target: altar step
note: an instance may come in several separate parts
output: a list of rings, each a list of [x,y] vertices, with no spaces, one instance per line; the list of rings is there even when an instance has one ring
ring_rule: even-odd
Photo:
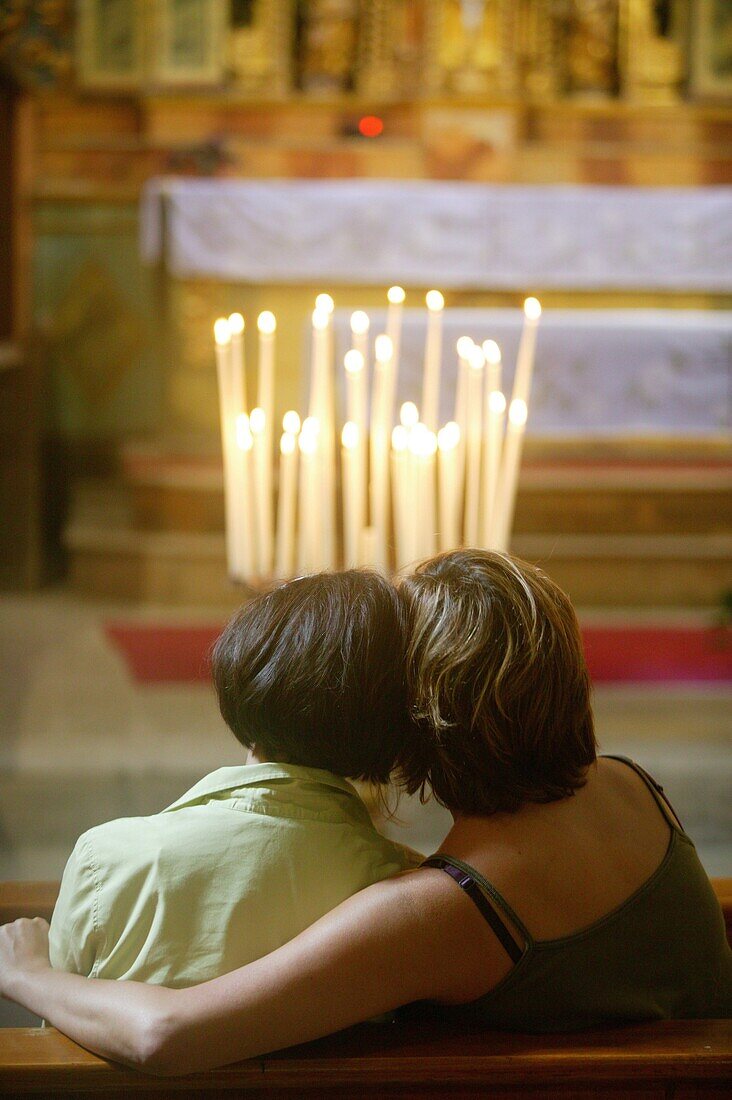
[[[593,606],[719,606],[730,585],[732,538],[730,532],[730,468],[723,461],[696,464],[528,463],[522,472],[512,549],[518,555],[543,564],[578,604]],[[80,485],[66,537],[72,582],[76,589],[107,598],[232,607],[241,599],[241,591],[226,578],[220,466],[212,459],[138,454],[126,460],[124,484],[88,483]]]

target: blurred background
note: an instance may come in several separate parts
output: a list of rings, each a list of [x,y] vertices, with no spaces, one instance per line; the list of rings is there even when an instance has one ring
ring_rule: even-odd
[[[280,414],[301,400],[305,325],[316,292],[332,292],[341,321],[354,308],[384,309],[386,286],[403,281],[409,307],[422,309],[426,289],[436,285],[476,339],[511,321],[528,292],[545,307],[512,548],[544,566],[578,604],[596,687],[595,702],[601,747],[634,755],[664,782],[711,875],[732,874],[730,724],[730,402],[732,394],[732,2],[724,0],[83,0],[0,3],[0,655],[0,879],[57,879],[78,833],[101,820],[161,809],[208,770],[242,759],[217,712],[206,674],[205,648],[244,593],[227,580],[212,322],[235,309],[245,314],[248,371],[255,363],[256,314],[266,307],[278,315],[276,402]],[[426,851],[437,845],[449,822],[437,807],[402,806],[389,826]],[[489,212],[482,263],[461,281],[459,257],[478,231],[462,205],[467,182]],[[338,180],[358,184],[361,200],[354,218],[339,209]],[[405,252],[417,241],[421,259],[404,275]],[[373,253],[379,277],[363,278],[361,259]],[[231,258],[226,225],[245,245]]]

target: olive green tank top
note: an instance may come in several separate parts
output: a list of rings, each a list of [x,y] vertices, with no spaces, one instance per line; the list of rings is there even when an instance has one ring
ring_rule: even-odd
[[[617,908],[577,934],[537,942],[503,897],[481,874],[461,860],[440,854],[423,863],[446,870],[476,903],[516,965],[493,990],[459,1010],[495,1028],[539,1032],[565,1031],[623,1022],[670,1018],[727,1018],[732,1016],[732,959],[721,908],[691,840],[676,823],[658,785],[636,764],[624,757],[616,757],[641,775],[672,829],[665,857],[650,878]],[[499,915],[501,911],[521,934],[523,945],[518,945]]]

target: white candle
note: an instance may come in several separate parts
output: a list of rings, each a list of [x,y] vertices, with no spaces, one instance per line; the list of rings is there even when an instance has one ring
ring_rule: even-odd
[[[363,310],[358,310],[353,312],[350,319],[351,337],[352,348],[362,354],[365,364],[368,364],[368,346],[370,322],[368,315]]]
[[[404,289],[399,286],[391,286],[387,293],[388,306],[387,311],[386,333],[392,341],[393,353],[393,370],[395,379],[397,379],[401,345],[401,337],[403,306],[406,297]]]
[[[410,551],[409,518],[416,502],[409,497],[409,470],[408,433],[406,428],[401,424],[394,427],[391,437],[392,510],[395,551],[394,555],[396,572],[404,568],[410,559],[409,555]]]
[[[437,448],[437,439],[435,433],[431,432],[424,423],[418,423],[411,429],[409,445],[415,460],[417,488],[415,499],[417,504],[416,511],[419,517],[419,524],[416,534],[416,556],[421,557],[432,556],[436,551],[437,536],[436,527],[435,473],[435,455]]]
[[[519,399],[528,403],[532,377],[538,324],[541,314],[541,306],[537,298],[529,297],[524,301],[524,320],[517,358],[516,369],[512,394],[512,400]]]
[[[259,314],[257,323],[259,336],[258,386],[258,406],[263,413],[261,437],[255,444],[255,451],[261,455],[257,467],[257,499],[258,517],[258,555],[260,574],[265,577],[271,575],[273,564],[273,542],[274,538],[273,491],[272,477],[273,469],[274,379],[274,357],[276,318],[270,311],[264,311]]]
[[[280,440],[280,455],[275,562],[275,575],[281,579],[292,577],[295,572],[295,532],[298,452],[296,435],[288,431],[284,431]]]
[[[512,400],[509,409],[496,506],[496,520],[493,526],[492,540],[494,549],[505,552],[509,549],[511,530],[515,506],[515,500],[525,427],[528,411],[526,403],[520,397]]]
[[[389,372],[392,350],[391,340],[386,335],[379,335],[375,343],[374,382],[372,397],[370,465],[370,515],[371,525],[375,530],[374,548],[375,558],[375,567],[386,573],[388,564],[387,560],[389,503],[389,455],[388,451],[390,431],[387,408],[389,388]]]
[[[501,350],[494,340],[485,340],[482,345],[487,364],[484,397],[484,439],[481,495],[482,499],[481,520],[481,544],[488,549],[493,547],[492,534],[496,494],[502,449],[506,401],[501,389]]]
[[[316,472],[312,475],[319,492],[319,503],[315,520],[320,568],[333,569],[336,563],[335,526],[335,465],[336,461],[335,442],[334,393],[332,370],[333,363],[332,320],[334,305],[332,297],[327,294],[318,294],[312,316],[313,330],[312,377],[309,415],[318,419],[320,428],[313,466]]]
[[[439,405],[441,358],[442,344],[442,315],[444,307],[444,297],[438,290],[430,290],[426,296],[428,316],[424,363],[422,407],[423,421],[433,433],[437,428]]]
[[[244,342],[245,320],[241,313],[235,312],[228,316],[228,322],[231,339],[230,357],[232,374],[233,400],[238,413],[247,410],[246,387],[246,379],[244,355]]]
[[[342,448],[341,461],[343,516],[343,556],[345,568],[356,568],[359,563],[359,541],[364,524],[362,511],[359,500],[358,469],[360,427],[354,422],[349,420],[344,425],[341,435]]]
[[[320,568],[319,555],[318,519],[320,508],[317,473],[318,423],[315,418],[309,417],[304,421],[298,440],[300,454],[299,473],[298,544],[298,572],[305,573],[315,571]]]
[[[454,414],[454,421],[458,424],[460,431],[460,436],[455,457],[456,469],[456,494],[458,502],[457,507],[458,515],[462,516],[465,487],[465,475],[466,447],[468,431],[468,378],[470,369],[469,364],[470,354],[475,342],[467,335],[459,338],[456,345],[458,360],[458,373]]]
[[[450,421],[438,432],[438,509],[439,549],[443,551],[450,550],[458,546],[460,541],[459,524],[459,497],[457,489],[457,463],[458,449],[461,435],[459,425],[454,421]]]
[[[251,454],[253,441],[249,426],[249,419],[246,413],[239,413],[235,423],[235,442],[233,458],[235,469],[236,531],[238,574],[242,579],[249,579],[256,574],[252,518],[251,463]]]
[[[231,347],[231,335],[229,323],[225,318],[219,318],[214,325],[214,333],[218,388],[224,486],[225,524],[225,531],[227,566],[230,575],[236,577],[238,572],[235,511],[236,491],[234,480],[234,466],[232,462],[232,434],[235,421],[231,389],[230,353]]]
[[[352,348],[346,354],[344,358],[344,364],[346,384],[346,419],[355,423],[363,431],[366,426],[366,393],[365,362],[363,354],[358,349]]]
[[[537,299],[530,297],[524,301],[524,322],[517,359],[516,370],[508,414],[508,421],[495,504],[494,536],[497,549],[507,550],[510,542],[510,535],[514,512],[519,470],[532,376],[538,323],[541,315],[541,306]]]
[[[414,402],[408,401],[402,404],[399,416],[401,425],[405,431],[408,443],[405,466],[405,494],[407,502],[407,511],[404,523],[404,542],[405,546],[404,563],[414,562],[420,555],[419,544],[419,535],[422,519],[419,514],[418,505],[418,457],[415,451],[413,433],[419,421],[419,410]]]
[[[466,451],[466,483],[464,529],[464,539],[467,546],[473,547],[478,545],[479,537],[479,527],[481,444],[482,392],[483,371],[485,360],[483,352],[479,345],[474,345],[470,353],[468,380],[467,415],[468,421]]]

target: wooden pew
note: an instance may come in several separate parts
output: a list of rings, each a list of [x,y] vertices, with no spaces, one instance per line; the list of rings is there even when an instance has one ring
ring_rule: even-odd
[[[476,1026],[412,1020],[394,1024],[365,1024],[311,1044],[186,1078],[160,1079],[124,1069],[88,1053],[54,1029],[0,1028],[0,1096],[117,1098],[210,1097],[237,1093],[251,1100],[280,1097],[305,1100],[376,1097],[380,1100],[455,1097],[461,1100],[481,1096],[507,1100],[547,1097],[680,1100],[727,1100],[732,1094],[732,1021],[667,1021],[567,1035],[539,1036],[487,1032]],[[53,884],[0,884],[0,922],[22,915],[50,915],[58,887]],[[732,923],[732,879],[714,881],[729,928]]]
[[[728,1100],[732,1092],[732,1023],[728,1021],[666,1021],[572,1035],[534,1036],[488,1032],[479,1029],[413,1021],[405,1024],[365,1024],[315,1043],[184,1078],[159,1079],[118,1067],[86,1052],[53,1029],[5,1029],[0,1032],[0,1095],[5,1097],[50,1096],[112,1098],[209,1097],[236,1094],[254,1100],[261,1098],[380,1098],[492,1097],[496,1100],[549,1097],[681,1100]]]

